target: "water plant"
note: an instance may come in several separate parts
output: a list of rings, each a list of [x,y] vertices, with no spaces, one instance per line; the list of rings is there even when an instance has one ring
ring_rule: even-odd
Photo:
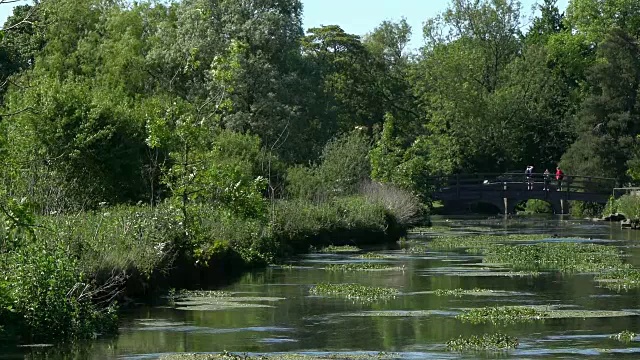
[[[465,337],[461,336],[458,338],[447,341],[447,349],[450,351],[497,351],[513,349],[519,346],[518,339],[501,333],[495,333],[493,334],[486,334],[479,336],[474,335],[469,337]]]
[[[625,330],[621,332],[610,336],[610,338],[616,340],[627,343],[630,342],[637,337],[637,334],[633,332],[628,330]]]
[[[617,269],[623,266],[619,251],[616,247],[594,244],[558,242],[560,243],[541,243],[516,246],[512,245],[494,246],[486,249],[483,262],[504,264],[514,270],[528,270],[532,271],[553,270],[564,272],[597,272],[612,269]]]
[[[547,313],[531,307],[490,307],[476,308],[468,310],[464,313],[455,317],[462,321],[474,324],[488,323],[499,324],[504,324],[524,322],[528,322],[546,317]]]
[[[483,235],[449,236],[443,236],[437,237],[428,243],[428,248],[432,250],[443,250],[466,249],[467,252],[473,253],[477,253],[496,244],[503,244],[517,242],[530,242],[543,240],[549,236],[539,234],[529,235],[491,235],[481,234]]]
[[[640,269],[632,268],[628,266],[622,266],[622,267],[597,275],[595,280],[601,283],[602,286],[611,290],[619,291],[631,289],[640,287]]]
[[[460,289],[438,289],[434,291],[435,295],[440,296],[448,296],[461,297],[464,295],[469,295],[481,293],[487,293],[494,292],[491,290],[476,288],[469,290],[462,289],[458,288]]]
[[[319,252],[324,253],[346,253],[357,252],[361,251],[361,249],[355,246],[347,245],[341,246],[337,246],[331,245],[321,249]]]
[[[374,353],[342,354],[327,353],[311,354],[281,353],[283,354],[268,354],[254,355],[226,352],[216,354],[189,354],[189,353],[165,355],[160,358],[162,360],[371,360],[394,359],[398,357],[393,354],[384,352]]]
[[[326,270],[331,271],[378,271],[397,270],[401,270],[405,267],[391,266],[387,264],[379,263],[351,263],[349,264],[332,264],[325,267]]]
[[[314,295],[335,297],[366,302],[370,302],[393,298],[400,294],[399,290],[391,288],[367,286],[358,284],[342,284],[320,283],[310,289],[310,294]]]
[[[389,257],[387,255],[376,253],[370,252],[368,253],[362,254],[358,256],[357,257],[357,258],[364,259],[373,259],[371,260],[380,259],[385,259]]]

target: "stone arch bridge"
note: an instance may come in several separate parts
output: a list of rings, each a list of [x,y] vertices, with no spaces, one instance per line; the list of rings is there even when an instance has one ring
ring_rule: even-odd
[[[550,204],[555,214],[569,214],[569,200],[583,201],[606,204],[611,196],[616,185],[616,180],[611,178],[576,176],[566,175],[560,185],[555,179],[555,174],[551,175],[548,179],[541,173],[534,173],[529,181],[523,173],[515,173],[485,174],[479,173],[477,174],[459,174],[451,176],[435,177],[429,178],[433,186],[433,199],[442,201],[445,206],[461,207],[479,203],[492,204],[505,214],[514,214],[517,204],[530,199],[539,199]]]

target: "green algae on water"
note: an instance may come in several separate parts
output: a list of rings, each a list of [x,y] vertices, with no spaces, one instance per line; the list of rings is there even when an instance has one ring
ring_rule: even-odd
[[[404,267],[395,266],[391,266],[387,264],[377,263],[352,263],[348,264],[332,264],[325,267],[325,270],[332,271],[382,271],[403,270]]]
[[[192,311],[214,311],[241,308],[269,308],[273,307],[270,303],[279,302],[285,298],[267,297],[235,296],[234,294],[220,291],[183,291],[177,294],[171,301],[177,310]]]
[[[322,354],[301,354],[291,353],[269,354],[254,355],[226,352],[216,354],[201,354],[189,353],[165,355],[160,358],[162,360],[377,360],[384,360],[398,358],[393,354],[384,352],[374,353],[344,354],[340,353]]]
[[[357,258],[364,259],[369,259],[373,260],[378,259],[385,259],[389,258],[389,256],[381,254],[369,252],[370,253],[367,253],[357,256]]]
[[[465,295],[483,295],[487,296],[492,295],[496,291],[484,289],[476,288],[471,290],[459,289],[438,289],[434,291],[434,294],[438,296],[446,296],[461,297]]]
[[[354,284],[342,284],[320,283],[311,288],[310,294],[314,295],[335,297],[366,302],[370,302],[393,298],[400,294],[399,290],[392,288],[377,287]]]
[[[605,288],[616,291],[620,291],[632,289],[640,287],[640,270],[624,266],[612,271],[603,273],[596,276],[595,280],[601,284]]]
[[[465,351],[500,351],[517,348],[519,345],[518,339],[501,333],[497,333],[493,334],[486,334],[479,336],[474,335],[466,338],[462,336],[458,338],[447,341],[447,349],[450,351],[456,351],[460,352]]]
[[[340,315],[343,317],[415,317],[413,318],[422,317],[426,317],[442,313],[434,310],[389,310],[387,311],[366,311],[354,313],[349,313]]]
[[[465,249],[469,252],[478,252],[483,249],[490,247],[497,244],[503,244],[517,242],[530,242],[543,240],[549,237],[545,235],[483,235],[451,236],[444,236],[436,237],[426,245],[432,250],[444,250]]]
[[[595,244],[573,243],[536,243],[538,244],[516,246],[510,245],[494,246],[486,250],[483,262],[503,264],[514,270],[526,270],[533,271],[552,270],[570,273],[583,272],[596,272],[621,268],[623,265],[619,250],[615,247]]]
[[[331,245],[321,249],[319,252],[324,253],[348,253],[359,252],[362,250],[361,249],[355,246],[347,245],[341,246],[337,246]]]
[[[633,341],[637,336],[637,334],[628,330],[625,330],[621,332],[610,336],[611,339],[617,340],[621,342],[627,343]]]
[[[462,321],[474,324],[488,323],[497,324],[507,324],[523,322],[528,322],[547,317],[547,313],[542,311],[537,310],[531,307],[508,307],[487,307],[470,309],[455,317]]]

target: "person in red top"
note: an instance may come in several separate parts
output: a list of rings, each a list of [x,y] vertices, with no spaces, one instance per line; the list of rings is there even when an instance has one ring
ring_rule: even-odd
[[[558,166],[556,169],[557,191],[561,191],[562,185],[562,181],[564,177],[564,173],[562,171]]]

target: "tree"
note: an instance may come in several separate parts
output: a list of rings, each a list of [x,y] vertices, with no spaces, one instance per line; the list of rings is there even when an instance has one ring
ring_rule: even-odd
[[[590,90],[576,118],[575,126],[579,137],[562,158],[562,165],[570,174],[614,177],[624,181],[627,173],[627,165],[637,144],[637,136],[640,131],[640,103],[638,99],[638,89],[640,85],[640,47],[633,37],[622,30],[613,30],[607,37],[598,50],[599,60],[591,69],[589,73]]]

